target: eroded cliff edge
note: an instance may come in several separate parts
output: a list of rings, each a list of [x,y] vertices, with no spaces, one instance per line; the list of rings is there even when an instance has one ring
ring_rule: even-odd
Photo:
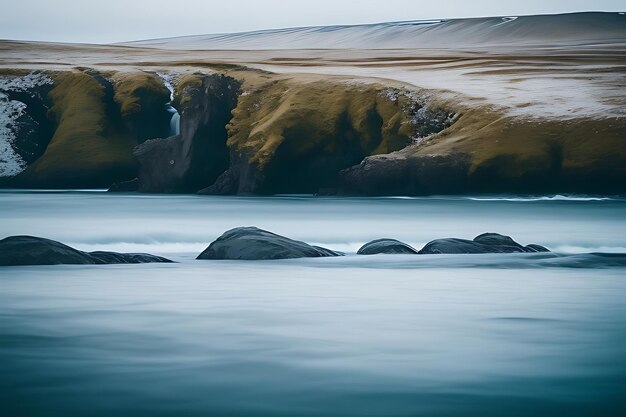
[[[577,192],[588,193],[626,193],[626,121],[624,117],[556,119],[515,117],[488,106],[468,107],[431,91],[422,91],[397,83],[380,80],[351,80],[339,77],[278,75],[234,66],[222,70],[170,72],[169,77],[175,93],[172,104],[180,114],[180,134],[170,136],[170,94],[161,73],[146,71],[99,71],[85,68],[43,74],[52,81],[24,91],[1,90],[11,100],[19,100],[23,124],[14,124],[10,143],[15,155],[23,155],[21,173],[1,179],[4,186],[48,188],[99,188],[121,183],[118,190],[166,193],[240,194],[327,193],[366,195],[419,195],[482,192],[511,193]],[[15,79],[33,74],[5,73],[0,76]]]

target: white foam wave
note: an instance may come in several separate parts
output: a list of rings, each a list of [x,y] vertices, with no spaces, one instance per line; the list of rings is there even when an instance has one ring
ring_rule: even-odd
[[[525,197],[464,197],[467,199],[477,201],[501,201],[520,202],[543,201],[604,201],[617,200],[616,198],[606,197],[597,197],[577,196],[557,195],[552,196],[547,196]]]
[[[626,246],[589,246],[567,245],[560,245],[552,248],[553,252],[567,254],[574,254],[597,253],[626,253]]]

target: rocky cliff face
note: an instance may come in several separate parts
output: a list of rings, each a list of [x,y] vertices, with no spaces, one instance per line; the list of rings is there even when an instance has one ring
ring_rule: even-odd
[[[337,82],[295,82],[289,79],[265,82],[241,94],[241,83],[229,76],[198,74],[181,78],[176,87],[177,93],[175,100],[181,111],[181,134],[170,138],[150,140],[136,148],[135,155],[140,164],[138,190],[148,192],[198,192],[206,194],[247,194],[314,193],[321,189],[338,188],[339,171],[360,162],[366,156],[399,150],[425,135],[442,130],[453,122],[453,113],[441,109],[429,108],[417,96],[405,90],[386,88],[380,85]]]
[[[262,87],[240,98],[240,103],[233,112],[233,118],[228,127],[229,133],[228,145],[231,152],[230,168],[211,186],[200,193],[235,194],[315,193],[321,190],[338,189],[340,171],[360,162],[365,157],[399,150],[428,134],[442,130],[453,122],[453,113],[439,108],[430,108],[420,98],[405,90],[387,88],[377,84],[369,84],[320,81],[304,83],[283,80]]]
[[[179,73],[174,78],[174,104],[181,116],[180,134],[169,137],[169,92],[157,74],[137,71],[105,73],[83,69],[74,71],[44,74],[51,82],[11,89],[1,90],[5,101],[14,100],[18,113],[10,126],[13,136],[7,149],[21,161],[4,184],[20,187],[66,188],[107,187],[116,182],[122,182],[115,190],[172,193],[236,194],[331,193],[358,195],[416,195],[491,192],[518,193],[578,192],[587,193],[626,193],[626,149],[624,145],[626,118],[527,119],[503,114],[487,106],[469,108],[403,88],[370,81],[351,81],[339,78],[289,77],[242,69],[225,69],[223,73]]]
[[[195,192],[212,184],[229,166],[229,151],[226,144],[228,136],[226,126],[232,117],[231,113],[237,103],[240,85],[235,79],[222,75],[205,75],[199,74],[182,80],[177,100],[181,114],[181,134],[163,139],[153,139],[137,147],[134,153],[140,164],[138,190],[146,192]]]

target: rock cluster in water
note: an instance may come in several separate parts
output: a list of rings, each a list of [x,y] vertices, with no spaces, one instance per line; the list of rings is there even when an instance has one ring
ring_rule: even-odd
[[[534,244],[523,246],[516,242],[508,236],[504,236],[496,233],[484,233],[471,240],[452,238],[438,239],[430,242],[419,251],[419,254],[470,254],[493,253],[519,253],[542,252],[550,252],[547,248]]]
[[[313,246],[303,242],[294,240],[254,227],[239,227],[227,231],[209,246],[197,259],[226,259],[255,260],[339,256],[344,254],[329,249]],[[359,255],[388,254],[444,254],[515,253],[548,252],[547,248],[534,244],[523,246],[516,242],[510,237],[494,233],[486,233],[478,236],[473,240],[451,238],[434,240],[426,245],[419,251],[407,244],[397,240],[387,238],[374,240],[361,247],[357,253]]]
[[[260,260],[329,257],[343,256],[343,253],[292,239],[255,227],[238,227],[225,232],[196,258],[200,260]],[[11,236],[0,241],[0,265],[6,266],[13,265],[95,264],[154,263],[173,262],[169,259],[149,254],[133,254],[110,252],[84,252],[55,241],[39,237],[25,236]],[[374,240],[363,245],[358,251],[357,255],[392,254],[465,254],[550,252],[547,248],[534,244],[523,246],[506,236],[495,233],[484,233],[471,240],[452,238],[432,240],[419,251],[407,244],[397,240],[387,238]]]
[[[0,265],[4,266],[25,265],[47,265],[70,264],[125,264],[148,263],[168,263],[173,261],[162,257],[148,254],[132,254],[100,251],[94,252],[84,252],[73,248],[56,241],[39,237],[27,236],[13,236],[0,240]]]
[[[425,245],[422,249],[418,251],[405,243],[392,239],[380,239],[369,242],[359,249],[358,254],[366,255],[377,254],[471,254],[498,253],[516,253],[549,252],[547,248],[534,244],[523,246],[516,242],[511,237],[493,233],[484,233],[471,240],[455,238],[447,238],[434,240]]]

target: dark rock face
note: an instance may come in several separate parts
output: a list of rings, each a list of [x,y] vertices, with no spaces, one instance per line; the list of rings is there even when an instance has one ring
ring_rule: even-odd
[[[80,264],[110,264],[133,263],[168,263],[173,261],[158,256],[146,254],[126,254],[111,252],[86,252],[80,251],[56,241],[38,237],[28,236],[12,236],[0,240],[0,266],[35,265]]]
[[[471,254],[494,253],[517,253],[540,252],[549,252],[549,250],[539,245],[532,244],[525,247],[516,242],[508,236],[504,236],[496,233],[486,233],[478,236],[472,240],[453,238],[438,239],[430,242],[419,251],[419,254]]]
[[[467,175],[471,160],[468,154],[456,153],[445,155],[416,155],[403,151],[389,154],[372,156],[364,159],[361,163],[340,172],[340,183],[341,191],[346,194],[363,195],[415,195],[448,194],[463,193],[466,189]]]
[[[221,75],[207,75],[202,79],[202,83],[190,96],[181,111],[181,135],[147,141],[136,148],[134,154],[139,162],[139,191],[146,192],[172,193],[179,192],[195,192],[212,184],[229,167],[230,153],[226,145],[227,135],[226,126],[232,117],[231,112],[236,105],[240,86],[239,82],[229,77]]]
[[[309,257],[319,257],[342,256],[342,253],[311,245],[303,242],[290,239],[255,227],[239,227],[226,232],[215,241],[197,257],[197,259],[230,260],[256,260],[285,259]]]
[[[265,182],[265,175],[254,166],[248,163],[245,157],[234,151],[231,154],[231,166],[223,173],[222,173],[212,185],[198,191],[198,194],[217,195],[230,195],[237,194],[242,195],[257,194],[261,184]]]
[[[367,243],[360,248],[357,253],[359,255],[388,254],[416,254],[419,252],[409,245],[400,241],[393,239],[384,238],[382,239],[378,239]]]

